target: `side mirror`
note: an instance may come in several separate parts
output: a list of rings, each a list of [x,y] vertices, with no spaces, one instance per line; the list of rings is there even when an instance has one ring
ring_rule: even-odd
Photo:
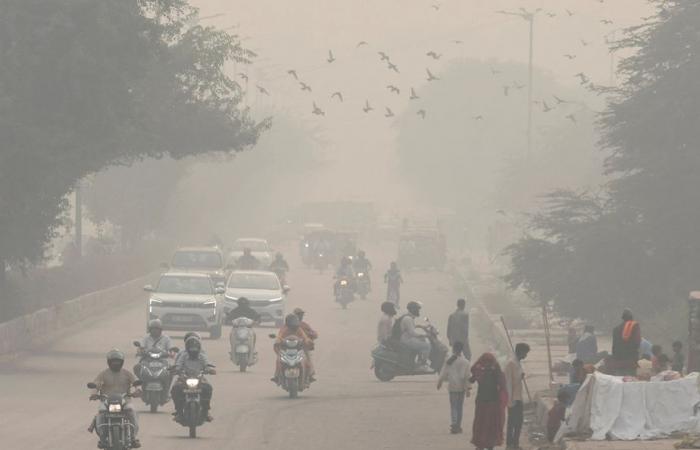
[[[137,380],[132,383],[132,386],[137,387],[141,386],[143,384],[142,380]]]
[[[273,334],[268,334],[268,337],[271,339],[276,339],[277,337],[277,335]]]
[[[153,286],[149,284],[150,285],[145,285],[143,288],[144,291],[149,292],[154,292],[154,290]]]
[[[170,268],[170,265],[166,262],[162,262],[160,265],[161,268],[166,269],[166,270]]]
[[[141,345],[139,341],[133,341],[133,346],[139,348],[141,347]]]
[[[93,382],[89,382],[88,384],[87,382],[87,388],[92,389],[97,389],[97,385]]]
[[[288,285],[284,285],[283,288],[283,293],[286,294],[290,292],[291,290],[291,289]]]
[[[221,286],[217,286],[215,289],[215,293],[219,295],[224,294],[226,290],[225,287]]]

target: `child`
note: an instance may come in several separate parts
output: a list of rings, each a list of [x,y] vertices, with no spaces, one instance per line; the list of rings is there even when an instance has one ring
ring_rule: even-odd
[[[565,418],[566,408],[566,404],[568,403],[569,397],[568,393],[564,390],[560,390],[557,395],[557,401],[548,413],[547,428],[547,437],[549,442],[553,442],[556,435],[559,430],[561,423]]]
[[[451,433],[454,434],[462,433],[462,420],[464,399],[469,396],[470,386],[470,362],[462,356],[464,347],[462,342],[454,342],[452,347],[453,353],[446,362],[442,369],[438,380],[437,389],[441,389],[443,382],[448,381],[448,386],[451,415]]]
[[[672,370],[673,370],[682,374],[684,368],[685,358],[682,352],[683,344],[679,341],[675,341],[672,345],[673,352],[672,363]]]

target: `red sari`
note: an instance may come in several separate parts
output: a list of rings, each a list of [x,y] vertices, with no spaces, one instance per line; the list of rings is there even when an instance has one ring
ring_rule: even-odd
[[[504,375],[495,357],[490,353],[484,353],[472,367],[472,382],[478,382],[478,389],[476,399],[476,405],[472,436],[472,443],[479,449],[487,449],[503,445],[503,430],[505,423],[505,411],[508,401],[508,397]]]

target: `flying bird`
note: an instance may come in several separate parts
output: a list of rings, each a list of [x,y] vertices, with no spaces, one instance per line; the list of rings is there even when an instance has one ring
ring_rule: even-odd
[[[440,9],[440,5],[438,4],[433,4],[431,7],[437,11]]]
[[[364,108],[363,106],[363,110],[365,113],[369,113],[369,112],[374,110],[375,109],[371,107],[368,100],[367,99]]]
[[[584,73],[580,72],[574,76],[581,78],[580,79],[580,84],[587,84],[590,80]]]
[[[410,100],[416,100],[420,98],[416,93],[413,87],[411,87],[410,90]]]
[[[247,74],[242,72],[238,74],[240,78],[248,82],[249,78]]]
[[[385,61],[389,62],[390,61],[390,57],[384,52],[380,51],[378,53],[380,56],[381,61]]]
[[[400,73],[399,69],[398,69],[397,65],[390,62],[388,62],[388,68],[391,70],[395,71],[396,73]]]
[[[568,9],[565,10],[568,15],[569,16],[573,16],[574,14],[573,12]]]
[[[426,53],[426,56],[429,56],[436,60],[438,60],[440,59],[442,55],[437,53],[433,51],[428,51],[430,52]]]
[[[291,69],[286,72],[293,77],[298,81],[298,76],[296,70]]]
[[[473,116],[472,119],[476,121],[480,121],[484,120],[484,116],[482,115],[476,115],[478,116]]]
[[[565,116],[565,118],[570,120],[575,124],[577,123],[576,116],[575,118],[574,114],[568,114],[570,115]]]
[[[504,84],[503,89],[504,96],[508,96],[509,94],[510,86]]]
[[[394,113],[393,112],[389,107],[385,107],[386,110],[385,117],[390,118],[390,117],[394,117]]]
[[[430,70],[426,68],[426,72],[428,76],[427,81],[434,81],[439,80],[441,79],[437,77],[432,74]]]
[[[331,96],[331,98],[337,97],[341,103],[342,101],[343,103],[344,99],[342,93],[339,91],[335,91]]]
[[[356,46],[356,48],[358,48],[362,46],[368,45],[368,42],[364,41],[360,41]]]
[[[521,84],[516,81],[513,82],[513,87],[518,90],[522,90],[525,86],[524,84]]]
[[[552,12],[548,12],[546,13],[548,17],[553,18],[557,16],[557,14]]]
[[[263,87],[259,85],[256,85],[257,90],[262,94],[270,96],[268,95],[270,95],[268,91]]]
[[[557,96],[558,95],[553,95],[553,97],[559,106],[559,104],[570,103],[566,100],[564,100]]]
[[[554,108],[552,108],[548,105],[546,101],[544,101],[542,102],[543,106],[543,112],[545,113],[549,112]]]
[[[420,116],[421,116],[422,119],[425,119],[426,115],[426,111],[423,109],[419,109],[416,114]]]
[[[461,40],[452,40],[452,43],[459,45],[463,44],[465,42]]]
[[[566,58],[570,60],[572,60],[576,58],[578,56],[571,54],[564,54],[566,55],[562,55]]]
[[[332,63],[336,60],[334,56],[332,51],[330,49],[328,52],[328,56],[327,61],[328,63]]]
[[[313,108],[312,112],[314,115],[318,115],[325,116],[325,112],[317,106],[315,102],[313,102]]]
[[[580,39],[581,44],[584,46],[584,47],[589,45],[590,43],[584,40],[585,39]]]
[[[393,93],[400,94],[400,89],[397,87],[393,85],[389,85],[385,87],[390,90]]]
[[[299,82],[301,90],[304,91],[312,92],[312,88],[307,84],[301,81]]]

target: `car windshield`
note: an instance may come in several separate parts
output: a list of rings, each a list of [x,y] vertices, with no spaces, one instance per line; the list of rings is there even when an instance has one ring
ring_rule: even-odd
[[[174,294],[184,294],[209,295],[213,294],[213,288],[210,279],[206,277],[171,276],[170,276],[164,276],[160,278],[156,292]]]
[[[271,273],[267,274],[267,273],[254,274],[248,273],[236,273],[234,272],[229,280],[228,288],[247,289],[276,290],[280,289],[279,281],[275,275]]]
[[[242,251],[246,248],[250,249],[254,252],[264,252],[268,251],[268,246],[265,241],[251,240],[239,240],[234,243],[234,251]]]
[[[217,269],[222,267],[222,259],[220,253],[209,251],[179,251],[174,254],[172,262],[172,267],[189,268],[196,268]]]

